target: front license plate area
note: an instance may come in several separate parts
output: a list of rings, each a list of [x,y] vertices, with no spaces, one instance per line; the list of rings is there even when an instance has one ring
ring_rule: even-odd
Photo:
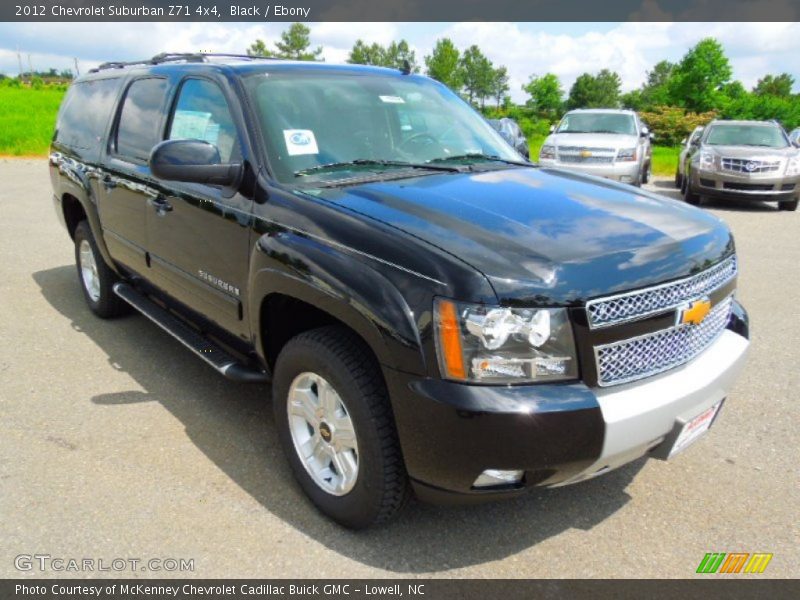
[[[720,401],[707,409],[684,424],[680,430],[668,454],[668,459],[683,451],[704,435],[712,425],[724,401]]]

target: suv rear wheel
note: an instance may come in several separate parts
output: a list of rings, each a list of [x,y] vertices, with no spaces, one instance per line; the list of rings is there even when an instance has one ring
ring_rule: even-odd
[[[77,225],[74,236],[76,262],[80,284],[89,308],[98,316],[102,318],[110,318],[127,313],[127,304],[113,292],[113,286],[119,279],[105,262],[97,247],[96,243],[88,222],[84,220]]]
[[[378,363],[363,342],[344,327],[331,326],[305,332],[289,341],[277,358],[273,382],[273,402],[278,435],[293,472],[303,490],[319,510],[344,526],[358,529],[389,520],[404,506],[409,494],[409,488],[387,392]]]

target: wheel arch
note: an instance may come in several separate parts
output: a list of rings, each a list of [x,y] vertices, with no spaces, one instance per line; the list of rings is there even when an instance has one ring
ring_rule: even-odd
[[[91,184],[93,169],[81,162],[63,155],[58,152],[53,152],[49,158],[55,194],[60,201],[62,214],[70,237],[74,240],[74,232],[81,220],[87,220],[102,258],[115,273],[119,274],[116,268],[105,243],[98,207],[97,199]]]
[[[355,333],[371,350],[380,364],[400,370],[423,373],[426,367],[418,331],[413,319],[413,313],[400,292],[384,274],[342,252],[298,235],[286,234],[277,236],[265,235],[257,243],[251,259],[249,300],[251,325],[256,351],[264,362],[272,368],[280,350],[291,337],[315,327],[334,324],[342,325]]]

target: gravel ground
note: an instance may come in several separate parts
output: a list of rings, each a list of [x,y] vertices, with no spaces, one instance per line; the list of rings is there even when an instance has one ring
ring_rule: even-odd
[[[0,577],[21,576],[14,566],[15,555],[36,553],[68,558],[194,558],[194,577],[691,577],[705,552],[774,552],[764,577],[789,577],[797,574],[800,441],[798,389],[800,213],[777,212],[771,205],[714,205],[706,208],[729,223],[736,235],[741,265],[739,296],[752,316],[753,342],[749,364],[709,436],[672,462],[641,460],[598,479],[567,488],[535,491],[522,499],[474,507],[442,508],[413,503],[394,524],[358,534],[343,530],[315,512],[294,483],[277,444],[267,388],[228,383],[140,315],[106,323],[92,316],[84,305],[77,282],[70,240],[53,215],[45,161],[0,159],[0,247],[3,259],[0,289],[0,473]],[[654,190],[674,195],[670,181],[655,181]],[[123,572],[128,576],[157,576],[165,573]]]

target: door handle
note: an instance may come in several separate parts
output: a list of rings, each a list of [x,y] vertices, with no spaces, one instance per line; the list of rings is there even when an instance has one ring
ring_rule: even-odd
[[[172,206],[167,200],[164,196],[159,195],[150,201],[151,206],[153,206],[158,214],[162,215],[173,210]]]

